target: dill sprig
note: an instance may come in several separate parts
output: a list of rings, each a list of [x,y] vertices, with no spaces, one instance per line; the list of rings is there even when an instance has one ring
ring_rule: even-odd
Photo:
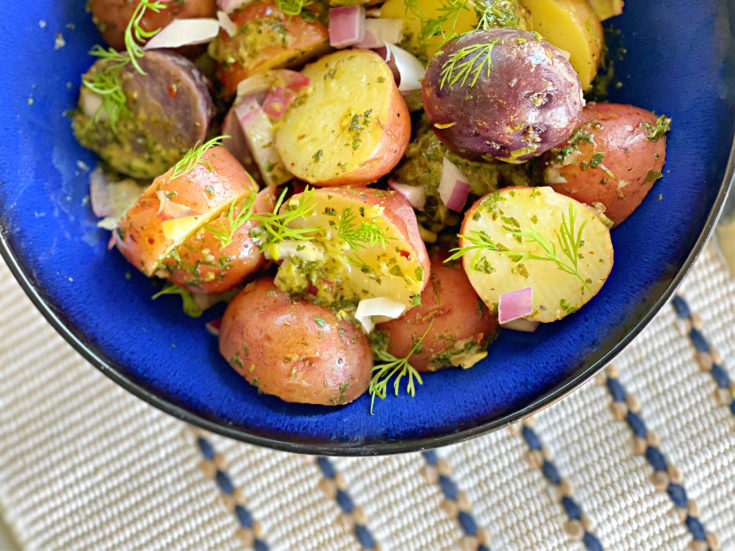
[[[167,283],[160,291],[152,296],[152,301],[164,295],[181,295],[183,311],[189,316],[193,318],[199,318],[203,312],[201,308],[196,303],[193,298],[192,294],[188,291],[172,283]]]
[[[300,15],[304,8],[312,4],[312,0],[276,0],[276,3],[279,9],[285,14],[291,16],[296,16]]]
[[[488,78],[490,76],[492,64],[491,59],[491,53],[494,46],[499,40],[495,39],[485,43],[478,43],[466,46],[462,48],[458,51],[448,56],[447,60],[442,64],[440,75],[441,79],[440,86],[442,90],[447,83],[451,87],[460,82],[460,86],[464,86],[470,78],[470,88],[476,84],[484,69]]]
[[[206,142],[200,145],[199,141],[173,166],[173,170],[169,178],[169,182],[192,171],[197,164],[202,164],[211,170],[211,166],[206,161],[202,161],[203,155],[210,149],[215,146],[221,146],[223,140],[231,136],[224,135],[213,138]]]
[[[271,213],[254,213],[251,218],[262,223],[251,230],[251,237],[260,241],[261,250],[265,249],[269,244],[276,243],[286,240],[307,241],[311,240],[318,229],[313,227],[301,228],[288,227],[290,223],[297,219],[309,216],[314,212],[316,205],[314,194],[314,189],[307,186],[301,196],[297,206],[287,202],[284,212],[280,212],[288,189],[283,190]]]
[[[385,247],[389,238],[386,238],[383,228],[374,221],[364,221],[357,225],[356,222],[356,216],[353,211],[352,207],[348,207],[341,213],[337,227],[337,236],[343,241],[354,251],[370,246],[380,246]]]
[[[579,252],[584,243],[582,236],[586,220],[576,230],[576,212],[570,200],[568,214],[562,214],[562,221],[556,235],[557,243],[548,240],[541,234],[535,226],[528,230],[522,230],[514,220],[505,218],[503,229],[512,235],[521,243],[537,243],[543,250],[546,255],[538,255],[523,251],[515,251],[495,242],[484,231],[473,231],[466,235],[458,236],[470,244],[450,250],[452,254],[444,262],[450,262],[461,258],[470,253],[474,252],[471,264],[472,271],[478,268],[482,260],[481,253],[486,250],[511,258],[517,266],[529,260],[533,260],[553,262],[562,272],[575,276],[587,290],[591,290],[588,281],[583,278],[578,269]]]
[[[473,10],[472,5],[469,0],[441,0],[438,9],[438,14],[434,16],[429,16],[423,9],[421,5],[421,0],[405,0],[405,6],[406,14],[410,13],[420,20],[421,24],[421,29],[417,37],[418,42],[424,46],[432,37],[439,36],[445,42],[458,35],[454,30],[456,27],[459,17],[464,10]]]
[[[161,30],[145,31],[140,25],[147,9],[159,14],[167,5],[159,1],[141,0],[133,13],[124,33],[125,52],[119,52],[112,48],[106,49],[99,45],[95,45],[88,54],[108,62],[105,66],[94,74],[92,78],[83,80],[83,85],[93,92],[102,97],[102,108],[107,112],[110,123],[113,128],[120,117],[129,113],[126,105],[127,100],[122,87],[121,72],[130,62],[141,75],[147,75],[137,61],[146,54],[138,42],[143,42],[155,35]],[[95,122],[99,122],[99,109],[94,118]]]
[[[219,242],[222,249],[232,243],[232,240],[236,232],[247,222],[252,219],[256,195],[256,192],[252,192],[240,202],[240,208],[236,213],[237,201],[233,201],[227,211],[227,219],[217,224],[211,224],[206,227]]]
[[[419,384],[423,384],[420,373],[408,362],[412,356],[419,351],[433,324],[433,319],[423,335],[414,342],[407,355],[402,358],[397,358],[386,351],[385,346],[378,346],[373,348],[373,356],[382,363],[375,365],[372,369],[373,374],[368,389],[371,399],[370,414],[373,415],[374,400],[376,396],[382,400],[386,398],[388,382],[395,376],[393,386],[396,397],[399,392],[401,379],[406,375],[407,379],[406,392],[413,397],[415,396],[415,379]]]

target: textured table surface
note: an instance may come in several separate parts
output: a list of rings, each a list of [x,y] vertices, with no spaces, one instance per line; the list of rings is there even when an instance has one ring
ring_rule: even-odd
[[[262,449],[201,432],[154,409],[119,388],[79,357],[37,313],[3,265],[0,271],[0,506],[14,539],[26,549],[197,549],[348,550],[365,548],[407,550],[502,549],[735,549],[735,387],[728,374],[735,370],[735,282],[711,252],[705,252],[675,298],[603,374],[527,422],[456,446],[429,452],[377,458],[315,458]]]

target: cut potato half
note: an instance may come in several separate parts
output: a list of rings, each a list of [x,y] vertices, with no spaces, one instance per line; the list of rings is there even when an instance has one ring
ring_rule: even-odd
[[[623,12],[624,2],[623,0],[588,0],[588,1],[598,16],[600,20],[605,20],[617,15],[619,15]]]
[[[271,258],[283,260],[276,277],[277,287],[290,294],[303,295],[308,292],[313,300],[328,305],[339,303],[356,306],[361,299],[383,297],[408,306],[415,295],[420,295],[428,279],[430,266],[427,251],[419,233],[414,211],[406,199],[396,192],[367,188],[342,187],[317,189],[295,196],[281,208],[281,212],[293,208],[312,194],[314,207],[311,214],[291,221],[289,226],[293,228],[314,228],[308,243],[288,241],[275,243],[265,250]]]
[[[322,186],[371,183],[388,173],[403,156],[409,141],[411,128],[408,109],[396,85],[390,68],[376,53],[366,50],[345,50],[328,55],[305,67],[303,73],[311,82],[290,105],[276,134],[276,148],[287,170],[303,181]]]
[[[487,195],[476,202],[466,214],[460,237],[463,265],[472,285],[480,297],[491,310],[497,312],[499,297],[505,293],[528,287],[533,287],[532,314],[524,318],[533,321],[552,322],[576,311],[591,299],[605,283],[613,264],[613,250],[609,230],[590,208],[547,187],[509,187]]]
[[[541,34],[546,41],[570,54],[569,60],[579,76],[583,90],[589,89],[601,62],[604,42],[604,34],[599,17],[586,0],[521,0],[530,13],[533,30]]]

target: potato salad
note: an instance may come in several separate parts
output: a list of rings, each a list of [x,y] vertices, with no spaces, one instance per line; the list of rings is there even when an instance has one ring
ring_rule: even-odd
[[[670,119],[639,107],[605,102],[604,86],[614,84],[613,59],[601,21],[622,13],[623,0],[117,0],[90,0],[88,6],[104,42],[91,49],[91,66],[83,76],[72,124],[77,140],[101,159],[90,180],[90,204],[102,227],[111,232],[110,244],[145,276],[161,281],[157,295],[179,295],[186,315],[210,318],[204,326],[218,338],[222,358],[257,390],[289,402],[341,406],[368,392],[371,414],[388,394],[417,393],[427,373],[453,366],[468,370],[483,360],[499,331],[532,331],[572,315],[600,292],[613,268],[612,232],[637,209],[662,174]],[[217,303],[226,303],[222,317],[206,311]]]

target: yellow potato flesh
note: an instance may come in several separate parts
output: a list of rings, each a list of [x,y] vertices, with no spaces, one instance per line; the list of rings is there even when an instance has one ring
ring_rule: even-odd
[[[391,93],[395,85],[391,69],[376,53],[362,50],[348,50],[331,54],[304,68],[303,74],[310,79],[310,84],[289,108],[276,135],[275,146],[287,169],[299,179],[314,183],[330,181],[361,166],[377,148],[389,117]]]
[[[624,4],[624,0],[588,0],[600,20],[605,20],[611,17],[622,14]]]
[[[583,89],[588,90],[597,72],[602,55],[604,36],[600,21],[587,0],[521,0],[529,12],[533,30],[541,34],[546,41],[570,54],[570,62],[578,74]]]
[[[525,319],[543,322],[551,322],[562,318],[580,308],[598,292],[606,280],[613,263],[613,250],[609,231],[592,210],[580,203],[546,187],[532,188],[514,188],[510,187],[488,195],[467,213],[461,234],[468,237],[481,232],[502,249],[544,257],[549,256],[540,243],[526,237],[517,237],[507,229],[520,227],[520,231],[536,231],[556,250],[555,255],[568,266],[573,266],[572,260],[562,252],[560,227],[565,219],[568,225],[570,204],[575,217],[573,232],[577,238],[580,227],[583,244],[579,247],[576,271],[587,284],[573,274],[562,271],[554,261],[530,259],[517,263],[519,257],[483,248],[475,259],[476,249],[464,254],[463,264],[474,289],[491,310],[497,311],[500,294],[528,287],[533,287],[533,312]],[[463,237],[459,242],[462,247],[471,246],[469,240]]]
[[[388,0],[381,6],[381,17],[404,19],[404,36],[408,37],[409,42],[413,50],[423,51],[430,58],[440,47],[444,41],[441,35],[436,35],[426,40],[426,44],[420,44],[419,37],[422,27],[422,21],[417,15],[407,8],[404,0]],[[456,19],[456,25],[454,18],[443,26],[443,30],[446,36],[450,36],[455,33],[460,34],[474,30],[478,22],[476,12],[468,5],[468,9],[460,10]],[[418,4],[428,20],[432,21],[441,16],[444,3],[440,0],[420,0]]]
[[[311,283],[317,287],[316,301],[327,304],[342,300],[357,302],[365,298],[386,297],[409,306],[412,296],[422,293],[424,274],[413,247],[395,226],[383,214],[383,207],[370,206],[361,200],[358,191],[344,191],[332,194],[328,189],[319,189],[314,192],[316,205],[311,215],[294,220],[289,225],[294,228],[321,228],[316,237],[309,242],[322,254],[315,254],[312,246],[305,247],[302,251],[286,258],[280,267],[275,279],[276,284],[283,292],[302,294]],[[347,209],[356,217],[351,227],[356,228],[364,222],[377,224],[386,240],[385,246],[369,245],[352,249],[338,236],[337,225]],[[319,265],[316,269],[317,281],[310,281],[307,274],[310,270],[314,270],[314,264]],[[270,255],[278,260],[278,249],[274,248]],[[319,284],[319,278],[329,281],[334,285]],[[289,245],[280,249],[294,249]]]

